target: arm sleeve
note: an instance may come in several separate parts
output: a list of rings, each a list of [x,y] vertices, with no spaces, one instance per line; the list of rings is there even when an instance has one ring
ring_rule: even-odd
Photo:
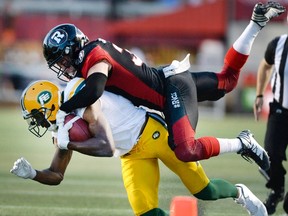
[[[267,63],[271,65],[273,65],[274,64],[275,52],[277,45],[278,42],[280,37],[277,37],[275,38],[271,41],[270,42],[267,47],[265,53],[264,57]]]
[[[61,105],[60,109],[68,113],[76,109],[86,107],[94,103],[103,93],[107,80],[107,76],[101,73],[93,73],[93,74],[89,76],[86,80],[86,85],[75,95],[72,98]]]

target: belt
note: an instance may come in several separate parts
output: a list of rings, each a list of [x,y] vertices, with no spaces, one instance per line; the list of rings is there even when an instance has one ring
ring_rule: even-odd
[[[146,115],[147,115],[160,123],[166,128],[167,128],[167,125],[163,117],[160,115],[156,113],[151,112],[147,112]]]
[[[147,124],[149,118],[148,111],[147,113],[146,111],[145,120],[141,128],[139,133],[138,138],[139,139],[143,132]]]
[[[167,125],[165,121],[159,114],[151,112],[146,112],[145,121],[142,126],[139,133],[138,139],[139,139],[143,132],[148,122],[149,117],[152,118],[160,123],[166,128],[167,128]]]

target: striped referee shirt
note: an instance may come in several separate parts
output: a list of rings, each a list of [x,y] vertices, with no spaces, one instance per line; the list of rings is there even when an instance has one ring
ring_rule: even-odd
[[[268,64],[273,65],[274,65],[274,70],[272,75],[271,84],[273,95],[274,100],[278,102],[282,107],[288,109],[288,62],[287,64],[288,58],[287,60],[288,54],[288,38],[287,34],[285,34],[275,38],[269,43],[265,52],[265,59]]]

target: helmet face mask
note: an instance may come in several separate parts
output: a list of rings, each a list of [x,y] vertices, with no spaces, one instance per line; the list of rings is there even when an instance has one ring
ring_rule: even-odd
[[[81,30],[78,29],[75,25],[71,24],[62,24],[55,27],[49,31],[45,38],[43,42],[43,53],[46,60],[50,69],[56,72],[58,78],[65,81],[69,81],[71,79],[76,75],[78,64],[78,53],[84,46],[89,40],[87,36],[83,34]],[[63,64],[64,61],[67,64]]]
[[[58,87],[54,84],[48,81],[43,80],[37,81],[30,84],[23,92],[21,98],[21,105],[23,118],[27,121],[28,125],[28,130],[33,134],[38,137],[42,137],[47,131],[47,130],[51,131],[55,131],[57,129],[56,124],[56,114],[59,109],[60,101],[60,91]]]
[[[73,64],[70,58],[66,56],[64,56],[64,57],[54,64],[48,67],[57,74],[57,78],[63,81],[67,82],[74,78],[77,72],[77,71],[73,65]]]
[[[23,116],[23,118],[27,121],[28,125],[28,129],[31,133],[40,138],[41,137],[47,132],[52,125],[53,124],[55,124],[55,122],[50,122],[47,120],[50,116],[52,112],[53,111],[45,108],[40,108],[38,109],[33,109],[30,114]]]

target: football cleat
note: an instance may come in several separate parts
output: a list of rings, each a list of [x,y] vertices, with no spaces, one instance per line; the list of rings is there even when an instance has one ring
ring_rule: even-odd
[[[252,159],[257,163],[260,168],[264,170],[268,170],[270,168],[270,164],[269,157],[267,153],[258,143],[254,138],[252,133],[248,130],[243,130],[238,136],[237,138],[241,141],[242,145],[242,148],[236,153],[241,155],[246,161],[252,162],[251,158]]]
[[[267,199],[264,203],[265,206],[269,215],[272,214],[274,214],[276,210],[276,208],[279,202],[281,202],[284,198],[284,189],[281,190],[276,192],[277,191],[271,190],[271,193],[270,191],[269,195]]]
[[[234,201],[238,204],[242,205],[248,211],[249,215],[258,216],[267,216],[268,214],[266,209],[263,203],[244,185],[242,184],[237,184],[235,185],[238,189],[239,194],[238,198],[234,198]]]
[[[257,3],[254,7],[252,15],[251,20],[258,24],[261,28],[262,29],[267,23],[271,19],[278,16],[286,11],[285,7],[276,2],[269,1],[267,4]]]

